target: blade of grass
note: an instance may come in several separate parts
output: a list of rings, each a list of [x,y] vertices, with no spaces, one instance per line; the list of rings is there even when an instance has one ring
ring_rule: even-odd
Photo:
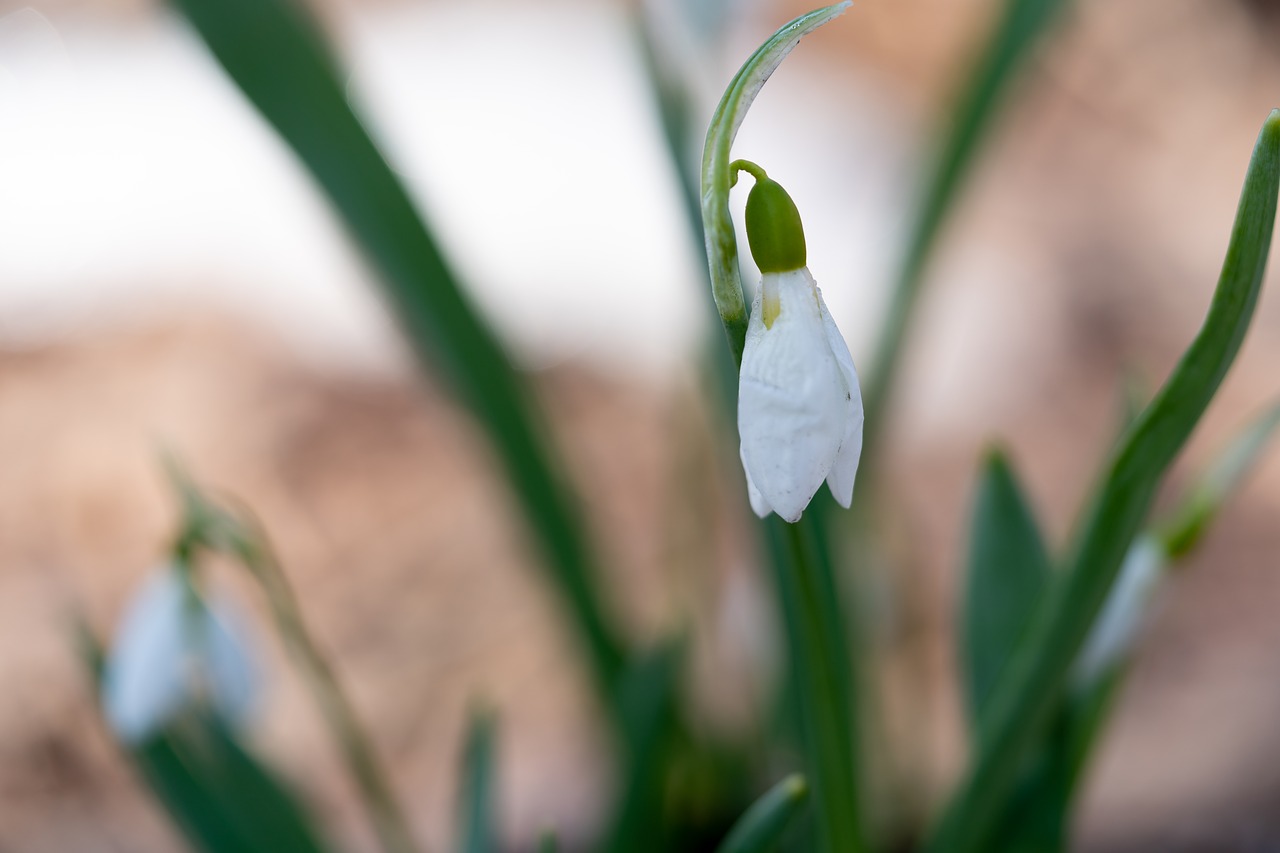
[[[624,658],[623,646],[604,615],[594,581],[595,569],[578,523],[579,514],[564,484],[558,479],[533,406],[496,338],[466,297],[421,216],[347,102],[341,76],[316,30],[288,0],[175,0],[235,83],[304,163],[378,270],[388,298],[423,363],[438,369],[486,429],[549,563],[550,576],[588,649],[590,665],[604,703],[609,707]]]
[[[963,88],[916,215],[867,383],[863,384],[866,415],[863,458],[875,463],[879,440],[912,317],[923,284],[928,263],[948,215],[953,208],[1010,87],[1022,65],[1068,0],[1006,0],[1002,17]]]
[[[1064,561],[1064,567],[1041,602],[1029,631],[994,690],[986,712],[979,751],[931,836],[929,850],[955,853],[985,849],[984,844],[1028,752],[1054,706],[1080,648],[1109,591],[1127,551],[1145,517],[1161,477],[1197,424],[1238,352],[1259,298],[1274,227],[1280,172],[1280,112],[1274,110],[1261,129],[1247,173],[1222,272],[1204,324],[1159,394],[1133,426],[1112,458]]]
[[[626,761],[623,792],[604,848],[612,853],[644,853],[651,850],[667,849],[669,827],[663,817],[663,801],[665,774],[677,722],[675,696],[677,677],[683,653],[683,643],[669,641],[646,654],[629,669],[620,687],[619,696]]]
[[[497,828],[494,795],[495,732],[493,719],[488,712],[482,711],[473,715],[465,746],[462,779],[462,840],[459,848],[462,853],[493,853],[497,848],[495,833]]]
[[[794,773],[778,783],[753,803],[735,824],[717,849],[717,853],[766,853],[776,848],[786,831],[803,809],[808,795],[808,789],[803,777]]]
[[[977,731],[981,709],[1027,626],[1039,598],[1050,578],[1050,562],[1033,514],[1003,452],[992,449],[984,463],[973,514],[962,625],[961,650],[970,718]]]

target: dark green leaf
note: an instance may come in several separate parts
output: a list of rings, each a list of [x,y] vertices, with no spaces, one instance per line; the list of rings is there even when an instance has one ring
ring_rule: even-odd
[[[670,643],[659,647],[633,663],[621,683],[618,700],[625,742],[626,772],[622,797],[607,837],[606,849],[614,853],[641,853],[664,848],[666,828],[663,818],[663,798],[666,763],[676,726],[675,692],[683,650],[680,643]]]
[[[1004,455],[998,450],[990,452],[983,466],[971,522],[961,647],[966,692],[971,720],[976,731],[982,707],[1027,626],[1040,595],[1050,577],[1050,563],[1033,514]]]
[[[175,0],[236,84],[306,165],[352,234],[380,272],[385,293],[422,360],[439,369],[487,430],[553,569],[551,575],[587,645],[601,694],[610,696],[623,664],[622,646],[603,614],[594,585],[594,572],[571,499],[554,472],[533,407],[499,343],[465,295],[422,218],[347,102],[342,77],[315,29],[288,0]]]
[[[151,788],[189,840],[207,853],[316,853],[328,849],[298,804],[271,774],[217,723],[206,719],[185,719],[130,751],[132,759]]]

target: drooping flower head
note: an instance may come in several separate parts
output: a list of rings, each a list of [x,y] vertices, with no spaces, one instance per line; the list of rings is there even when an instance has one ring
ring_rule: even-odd
[[[824,481],[839,504],[850,506],[862,444],[863,410],[858,380],[851,355],[807,266],[807,252],[799,212],[787,192],[754,164],[736,160],[732,172],[748,171],[755,179],[746,207],[746,230],[751,251],[763,278],[753,301],[741,366],[738,412],[741,456],[753,509],[761,518],[773,511],[790,523],[797,521]]]
[[[258,694],[258,680],[246,632],[246,625],[227,599],[208,603],[196,592],[180,567],[170,564],[152,573],[132,599],[112,645],[104,673],[103,698],[104,713],[113,731],[127,743],[140,743],[176,716],[196,706],[206,707],[227,723],[238,724],[250,713]]]

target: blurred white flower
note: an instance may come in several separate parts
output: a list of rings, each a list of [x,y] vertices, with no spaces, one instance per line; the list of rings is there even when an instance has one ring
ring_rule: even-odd
[[[1080,687],[1088,687],[1106,676],[1129,654],[1145,616],[1151,598],[1167,561],[1166,552],[1158,537],[1143,534],[1134,542],[1128,553],[1103,607],[1098,615],[1076,663],[1073,682]]]
[[[789,523],[797,521],[825,479],[836,501],[847,508],[850,504],[862,446],[863,408],[857,375],[847,346],[835,324],[807,267],[787,271],[765,272],[752,308],[741,367],[738,416],[742,458],[752,509],[762,518],[774,511]]]
[[[175,567],[169,566],[153,572],[132,600],[117,633],[105,667],[102,698],[107,721],[122,741],[140,743],[182,711],[203,705],[209,707],[223,720],[236,726],[244,721],[256,702],[259,684],[244,622],[227,599],[207,603],[198,596]]]

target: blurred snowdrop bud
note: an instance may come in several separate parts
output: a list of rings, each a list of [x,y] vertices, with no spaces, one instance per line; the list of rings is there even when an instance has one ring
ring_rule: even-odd
[[[107,659],[103,685],[103,705],[108,722],[119,738],[128,743],[140,743],[181,712],[202,705],[210,707],[222,720],[237,726],[249,715],[258,694],[258,681],[245,625],[230,602],[222,599],[206,605],[175,566],[168,566],[152,573],[129,605]]]
[[[1153,593],[1167,561],[1167,554],[1163,544],[1156,536],[1144,535],[1138,538],[1130,548],[1108,597],[1094,624],[1076,663],[1074,681],[1078,687],[1088,687],[1105,677],[1127,657],[1136,638]]]
[[[762,281],[753,302],[741,365],[738,417],[742,459],[752,508],[762,518],[774,511],[788,522],[797,522],[824,480],[838,503],[847,508],[850,504],[862,445],[863,411],[858,379],[848,347],[835,324],[806,265],[806,248],[799,214],[789,195],[756,165],[736,160],[732,172],[747,171],[756,179],[745,208],[747,235],[753,257],[762,272]]]

